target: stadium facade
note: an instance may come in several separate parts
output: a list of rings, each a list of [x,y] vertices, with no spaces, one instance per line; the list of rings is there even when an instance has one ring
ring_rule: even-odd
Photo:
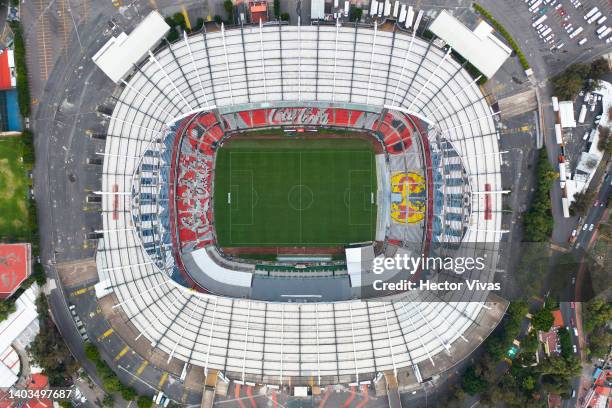
[[[474,79],[444,48],[400,30],[357,26],[280,26],[247,27],[194,34],[156,48],[117,89],[115,105],[108,121],[102,183],[103,229],[97,252],[99,283],[96,289],[99,298],[109,299],[138,338],[144,337],[170,361],[175,360],[185,367],[202,367],[207,375],[212,369],[230,379],[265,384],[330,384],[370,382],[381,371],[422,381],[448,369],[479,345],[501,319],[498,300],[490,293],[461,292],[448,298],[409,296],[364,299],[354,276],[324,269],[309,277],[275,274],[262,267],[225,258],[215,249],[214,216],[211,203],[215,148],[233,134],[256,129],[314,130],[325,128],[367,132],[385,148],[377,157],[378,188],[377,254],[429,253],[433,246],[465,242],[495,246],[502,237],[501,156],[498,147],[495,115]],[[332,287],[324,296],[292,297],[310,287]],[[490,259],[490,274],[495,270],[496,259]],[[404,192],[406,184],[419,187]]]

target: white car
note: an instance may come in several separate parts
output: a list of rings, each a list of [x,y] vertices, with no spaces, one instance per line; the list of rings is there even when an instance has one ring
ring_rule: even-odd
[[[573,345],[573,352],[576,353],[577,353],[577,349],[576,345]]]
[[[593,231],[594,227],[594,224],[590,224],[589,229],[589,231]]]
[[[588,229],[588,224],[584,224],[582,230],[585,231]]]

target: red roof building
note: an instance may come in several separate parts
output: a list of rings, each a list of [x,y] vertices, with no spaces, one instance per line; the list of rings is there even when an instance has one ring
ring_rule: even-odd
[[[556,310],[551,312],[554,318],[554,320],[553,327],[557,328],[561,328],[564,327],[564,323],[562,314],[560,310]]]
[[[267,1],[249,1],[249,9],[251,16],[251,22],[254,24],[259,24],[260,19],[262,23],[268,22],[267,7]]]
[[[0,299],[6,299],[12,295],[19,287],[23,281],[27,279],[31,273],[31,244],[20,243],[18,244],[0,244]]]
[[[0,90],[7,90],[15,88],[16,84],[15,67],[13,51],[8,49],[0,50]]]

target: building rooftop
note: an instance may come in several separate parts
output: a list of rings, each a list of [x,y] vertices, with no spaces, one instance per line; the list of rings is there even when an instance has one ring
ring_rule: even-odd
[[[9,297],[18,289],[21,284],[31,273],[31,248],[30,244],[24,243],[16,244],[0,244],[0,299],[5,299]]]
[[[512,50],[494,35],[492,27],[482,20],[474,31],[471,30],[447,11],[443,9],[436,19],[432,23],[429,28],[434,34],[442,39],[466,59],[488,78],[492,77],[511,54]]]
[[[145,57],[148,53],[169,31],[170,27],[165,21],[163,17],[156,11],[152,11],[143,21],[136,26],[132,32],[128,35],[124,32],[120,33],[117,37],[110,38],[107,42],[92,58],[96,65],[117,84],[134,68],[132,67]]]

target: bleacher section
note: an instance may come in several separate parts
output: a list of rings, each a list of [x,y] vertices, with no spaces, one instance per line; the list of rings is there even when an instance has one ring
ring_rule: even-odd
[[[480,191],[502,191],[500,171],[501,161],[492,111],[478,86],[463,68],[433,43],[401,33],[353,26],[272,26],[197,33],[157,50],[154,56],[143,61],[121,90],[108,125],[102,181],[103,235],[97,250],[98,275],[112,294],[107,299],[116,305],[115,312],[154,346],[155,352],[174,362],[222,371],[228,378],[270,384],[315,384],[357,383],[372,379],[378,371],[409,373],[410,378],[431,377],[462,360],[494,327],[500,316],[487,294],[458,293],[455,300],[403,297],[394,301],[311,301],[304,303],[273,302],[197,293],[169,279],[176,271],[170,251],[204,246],[215,236],[210,234],[210,166],[215,144],[227,131],[293,125],[364,129],[378,134],[386,143],[389,171],[407,171],[415,166],[426,174],[428,196],[426,220],[419,228],[419,242],[427,245],[435,239],[493,243],[501,241],[502,194],[472,194]],[[182,131],[175,118],[196,118],[188,127],[177,158],[169,133]],[[402,252],[409,228],[391,237],[387,251]],[[162,208],[161,212],[149,211],[147,215],[138,208],[143,201]],[[177,180],[163,178],[172,163],[177,166]],[[163,195],[175,190],[178,220],[173,221],[173,198]],[[446,179],[455,184],[448,197],[442,187]],[[139,160],[150,152],[161,157],[152,162]],[[462,200],[468,202],[470,211],[454,211]],[[180,243],[170,238],[168,232],[177,226]],[[198,113],[198,109],[214,106],[215,120],[208,111]],[[157,165],[159,169],[139,169],[140,163]],[[192,204],[203,210],[202,216],[189,209]],[[462,175],[453,165],[463,163]],[[442,140],[453,143],[449,150]]]

